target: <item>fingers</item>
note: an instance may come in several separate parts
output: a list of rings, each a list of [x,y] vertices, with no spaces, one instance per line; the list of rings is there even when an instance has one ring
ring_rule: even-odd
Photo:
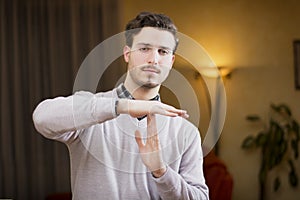
[[[179,116],[184,118],[188,118],[189,116],[187,112],[188,111],[183,111],[183,112],[179,114]]]
[[[175,117],[180,116],[185,118],[189,117],[186,110],[184,110],[178,109],[174,107],[160,102],[156,102],[151,108],[150,107],[149,114],[159,114],[171,117]]]
[[[157,133],[156,119],[154,114],[150,114],[148,115],[147,116],[147,138],[151,137],[158,134]]]
[[[135,139],[140,149],[141,148],[144,146],[142,139],[141,134],[137,129],[135,132]]]
[[[184,118],[188,118],[190,116],[188,115],[186,110],[177,109],[171,106],[167,106],[170,108],[165,111],[165,115],[168,116],[174,117],[179,116]]]

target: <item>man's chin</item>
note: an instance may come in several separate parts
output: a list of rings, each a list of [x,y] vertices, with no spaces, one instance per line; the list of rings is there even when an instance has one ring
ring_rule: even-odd
[[[144,88],[148,89],[152,89],[157,87],[161,84],[155,83],[145,83],[141,86]]]

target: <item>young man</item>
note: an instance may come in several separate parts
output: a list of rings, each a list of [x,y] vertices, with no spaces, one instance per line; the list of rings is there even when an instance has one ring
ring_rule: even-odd
[[[124,49],[124,58],[128,65],[127,75],[124,83],[111,91],[94,94],[82,91],[68,97],[60,97],[43,101],[38,105],[33,114],[33,118],[36,129],[46,137],[63,142],[68,146],[71,160],[71,179],[73,199],[153,199],[208,199],[208,189],[205,183],[202,166],[203,158],[200,137],[197,128],[183,118],[188,117],[186,111],[174,108],[161,102],[158,94],[161,84],[167,77],[175,59],[174,53],[176,49],[178,41],[176,37],[176,27],[166,15],[142,12],[126,25],[126,45]]]

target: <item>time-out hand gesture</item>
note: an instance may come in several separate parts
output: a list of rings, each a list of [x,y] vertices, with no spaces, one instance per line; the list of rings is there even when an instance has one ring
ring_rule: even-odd
[[[135,133],[135,138],[138,145],[141,158],[143,162],[146,166],[152,173],[155,177],[159,177],[163,175],[165,173],[166,169],[161,153],[161,148],[157,131],[155,115],[150,113],[147,117],[147,139],[144,144],[141,137],[141,133],[137,130]]]

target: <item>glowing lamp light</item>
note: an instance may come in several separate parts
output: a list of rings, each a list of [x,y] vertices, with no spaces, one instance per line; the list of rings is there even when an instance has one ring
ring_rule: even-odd
[[[225,67],[205,67],[200,70],[201,75],[202,75],[209,78],[217,78],[221,77],[223,78],[227,77],[225,78],[230,78],[231,74],[233,70],[233,69]],[[198,75],[200,75],[199,73]]]

